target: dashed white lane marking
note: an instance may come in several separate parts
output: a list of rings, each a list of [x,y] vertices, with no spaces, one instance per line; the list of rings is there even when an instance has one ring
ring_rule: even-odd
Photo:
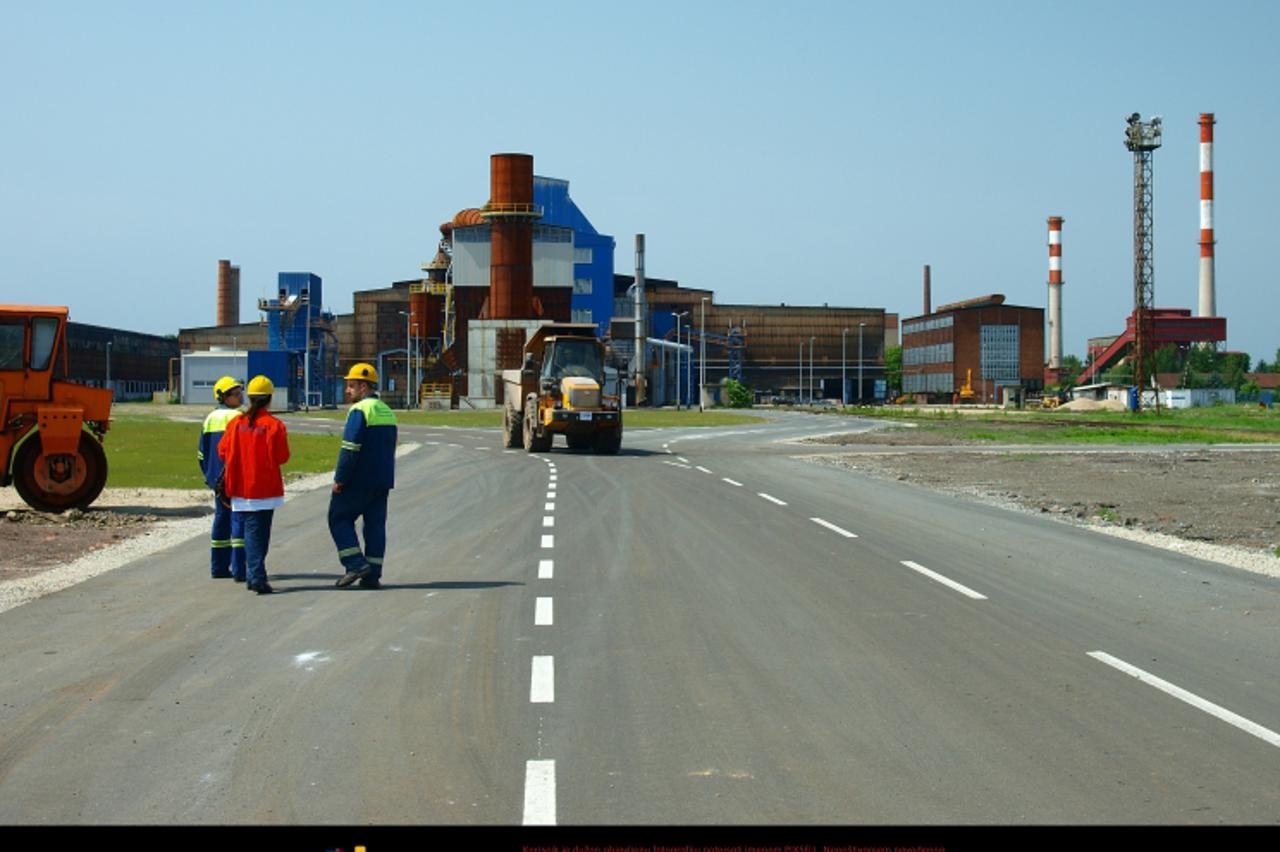
[[[680,468],[685,469],[692,469],[690,465],[682,464],[678,462],[668,461],[664,461],[663,464]]]
[[[1273,746],[1280,747],[1280,734],[1277,733],[1147,672],[1101,651],[1088,652],[1089,656],[1164,692],[1196,708],[1263,740]]]
[[[492,448],[485,446],[477,446],[472,449],[475,449],[481,451],[488,451]]]
[[[541,540],[541,547],[545,549],[554,548],[554,535],[542,535]]]
[[[556,492],[553,490],[549,490],[546,494],[546,500],[554,500],[556,497]]]
[[[554,564],[554,560],[539,560],[539,571],[538,575],[539,579],[553,579]]]
[[[531,703],[554,703],[554,656],[533,656],[532,661],[532,670],[530,696]]]
[[[691,463],[689,461],[687,458],[683,457],[677,457],[678,461],[682,463],[687,465]]]
[[[553,626],[553,598],[549,597],[539,597],[536,599],[535,614],[535,626]]]
[[[549,482],[553,483],[557,482],[557,477],[554,473],[549,476]]]
[[[814,517],[816,518],[810,518],[810,520],[847,538],[857,538],[857,535],[841,528],[822,519]]]
[[[902,561],[901,564],[914,570],[975,600],[987,600],[987,597],[963,585],[918,564],[910,561]]]
[[[440,445],[438,441],[426,441],[425,443],[428,445],[436,446]]]
[[[504,450],[503,453],[506,454],[514,454],[517,452],[514,450]]]
[[[448,443],[447,446],[454,448],[461,448],[462,445],[455,443]]]
[[[527,760],[523,820],[523,825],[556,825],[556,781],[554,760]]]
[[[723,481],[733,486],[738,487],[743,487],[742,483],[736,481],[728,478],[722,478],[722,482]]]
[[[544,511],[553,512],[555,508],[555,502],[548,502],[544,504]]]
[[[702,472],[711,475],[712,471],[706,468],[701,466],[697,466],[696,469]]]
[[[788,505],[787,503],[768,494],[760,492],[758,496],[777,505],[784,506]]]
[[[554,516],[544,516],[542,522],[542,526],[545,528],[549,528],[554,527]]]

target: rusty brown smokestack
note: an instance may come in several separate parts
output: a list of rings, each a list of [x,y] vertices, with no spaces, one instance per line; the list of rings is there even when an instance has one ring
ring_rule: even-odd
[[[229,260],[219,260],[218,265],[216,304],[216,326],[239,325],[239,268],[232,266]]]
[[[928,316],[931,312],[931,273],[929,264],[923,267],[923,314]]]
[[[481,211],[482,217],[491,224],[490,290],[488,312],[488,319],[533,319],[533,224],[541,215],[533,204],[533,156],[525,154],[496,154],[491,156],[491,193],[489,202]]]

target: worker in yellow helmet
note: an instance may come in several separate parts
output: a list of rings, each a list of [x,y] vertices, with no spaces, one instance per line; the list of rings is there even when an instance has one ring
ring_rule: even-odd
[[[197,451],[197,456],[206,484],[216,491],[218,481],[223,472],[224,464],[218,453],[218,448],[228,423],[240,414],[240,407],[243,402],[243,384],[230,375],[221,377],[214,385],[214,395],[218,405],[204,420]],[[243,517],[215,496],[211,538],[211,577],[216,578],[232,578],[237,582],[244,582],[246,575],[246,560],[244,546]]]
[[[346,398],[351,402],[335,472],[328,518],[330,530],[345,574],[335,583],[340,588],[359,581],[361,588],[379,589],[386,547],[385,531],[389,491],[393,488],[397,424],[393,411],[377,396],[378,376],[374,366],[360,362],[352,367],[344,378]],[[356,534],[355,521],[363,517],[364,551]]]

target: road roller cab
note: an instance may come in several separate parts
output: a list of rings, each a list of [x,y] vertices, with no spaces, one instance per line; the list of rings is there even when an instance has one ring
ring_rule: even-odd
[[[55,512],[88,506],[98,496],[107,480],[107,463],[101,442],[108,428],[113,392],[53,379],[56,372],[67,374],[68,350],[66,337],[68,308],[62,307],[0,305],[0,485],[14,485],[23,499],[35,509]]]

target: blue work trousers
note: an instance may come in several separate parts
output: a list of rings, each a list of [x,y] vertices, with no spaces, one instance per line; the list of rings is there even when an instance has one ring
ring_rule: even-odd
[[[243,581],[246,575],[246,565],[243,517],[241,513],[233,511],[215,497],[211,539],[211,576],[216,577],[232,576]]]
[[[341,563],[347,571],[358,570],[367,565],[372,569],[369,576],[376,579],[381,578],[386,546],[386,528],[388,490],[365,491],[345,489],[332,495],[328,515],[329,528]],[[355,528],[355,521],[362,516],[364,544],[363,553]]]
[[[252,588],[268,583],[265,561],[269,547],[269,543],[274,510],[264,510],[237,513],[243,517],[247,568],[247,585]]]

